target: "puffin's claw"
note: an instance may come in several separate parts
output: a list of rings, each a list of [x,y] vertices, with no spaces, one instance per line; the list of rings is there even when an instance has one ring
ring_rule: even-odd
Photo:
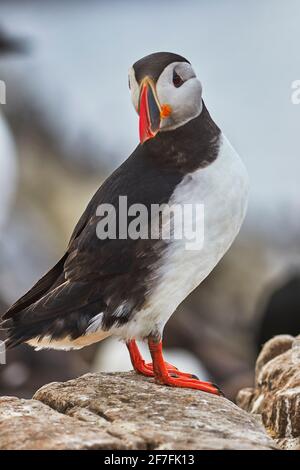
[[[214,383],[211,384],[218,390],[220,396],[225,397],[225,395],[221,389],[220,390],[219,386]]]
[[[156,383],[167,385],[173,387],[188,388],[200,390],[209,393],[220,396],[224,396],[222,392],[213,383],[201,381],[197,379],[191,379],[184,377],[173,377],[169,375],[167,376],[165,375],[160,377],[156,377]]]

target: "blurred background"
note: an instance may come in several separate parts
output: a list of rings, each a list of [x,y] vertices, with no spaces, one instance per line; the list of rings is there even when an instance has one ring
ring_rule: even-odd
[[[300,78],[300,2],[296,0],[222,0],[180,1],[154,0],[147,2],[132,0],[42,1],[0,1],[0,79],[6,84],[6,104],[0,104],[0,306],[1,312],[29,288],[62,254],[74,225],[94,192],[109,173],[131,153],[138,141],[138,121],[129,97],[127,72],[132,63],[148,53],[165,50],[181,54],[191,61],[203,85],[205,102],[212,116],[233,144],[245,162],[250,174],[251,190],[249,210],[242,232],[227,255],[202,285],[182,304],[165,328],[166,358],[182,368],[217,382],[232,400],[240,388],[252,385],[255,359],[264,341],[278,333],[300,333],[300,106],[292,103],[292,82]],[[125,370],[131,368],[123,346],[115,340],[107,340],[98,345],[74,352],[36,351],[24,346],[8,353],[7,365],[0,367],[0,393],[28,397],[45,382],[68,379],[92,370]]]

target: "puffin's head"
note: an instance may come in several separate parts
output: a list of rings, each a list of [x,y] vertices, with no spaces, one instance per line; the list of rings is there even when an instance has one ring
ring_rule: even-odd
[[[131,97],[135,108],[139,115],[139,123],[140,143],[152,138],[160,131],[168,131],[179,127],[198,116],[202,110],[202,87],[200,82],[197,78],[191,65],[186,59],[179,55],[173,53],[163,52],[159,52],[147,56],[141,59],[134,64],[129,71],[129,87],[131,91]]]

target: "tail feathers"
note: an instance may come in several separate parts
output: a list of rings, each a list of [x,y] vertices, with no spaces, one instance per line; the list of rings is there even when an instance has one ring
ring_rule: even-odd
[[[22,311],[37,301],[50,290],[60,277],[62,276],[63,272],[64,263],[68,254],[66,253],[55,266],[42,277],[32,288],[9,308],[3,316],[2,319],[5,320],[11,318],[15,314]]]
[[[92,284],[66,281],[48,292],[39,299],[22,310],[16,309],[13,315],[5,315],[5,319],[0,326],[7,330],[7,334],[6,347],[11,348],[32,339],[42,341],[45,337],[49,341],[59,341],[67,337],[71,339],[75,339],[86,334],[90,322],[93,317],[104,310],[105,306],[100,292]],[[27,305],[27,299],[22,303]]]
[[[23,343],[30,343],[31,340],[34,340],[35,346],[39,347],[38,343],[42,343],[46,340],[49,345],[48,347],[51,347],[51,342],[63,342],[67,337],[69,342],[74,341],[81,337],[86,335],[91,319],[99,309],[95,309],[90,308],[88,312],[78,310],[77,312],[64,316],[60,316],[54,319],[43,320],[28,324],[27,322],[10,320],[8,325],[5,321],[3,326],[7,325],[7,338],[5,341],[5,345],[7,349],[15,347]]]
[[[76,314],[70,315],[67,318],[61,317],[51,320],[40,321],[30,325],[22,322],[15,322],[7,330],[7,338],[5,341],[5,345],[7,349],[13,348],[23,343],[27,343],[33,340],[37,343],[41,342],[46,338],[49,343],[54,342],[62,341],[66,338],[75,340],[75,339],[85,335],[91,318],[91,316],[77,313]]]

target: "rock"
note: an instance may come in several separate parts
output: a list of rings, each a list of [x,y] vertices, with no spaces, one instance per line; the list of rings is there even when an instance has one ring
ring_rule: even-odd
[[[69,449],[73,450],[80,449],[103,449],[108,448],[115,449],[120,448],[122,442],[117,438],[109,434],[103,429],[96,425],[90,424],[59,413],[53,410],[49,407],[36,400],[26,400],[13,397],[4,397],[0,399],[0,450],[34,450]]]
[[[262,425],[257,419],[238,407],[227,399],[202,392],[183,389],[173,389],[155,384],[153,380],[139,376],[132,372],[125,373],[110,373],[88,374],[76,379],[63,383],[51,383],[38,390],[31,401],[10,397],[0,398],[0,449],[191,449],[275,449],[276,445],[267,435]]]
[[[103,374],[89,374],[65,383],[54,383],[44,386],[35,394],[35,398],[59,412],[90,424],[122,441],[121,448],[148,449],[234,449],[275,448],[274,444],[266,435],[261,425],[251,416],[226,399],[200,392],[183,389],[174,389],[157,385],[153,381],[132,373],[117,373]]]
[[[300,450],[300,356],[299,352],[300,346],[300,336],[294,338],[288,335],[281,335],[275,337],[267,342],[264,346],[257,360],[256,369],[255,388],[249,388],[241,390],[237,397],[237,402],[240,407],[249,412],[255,414],[260,414],[263,422],[270,436],[274,438],[280,447],[286,449],[296,449]]]

